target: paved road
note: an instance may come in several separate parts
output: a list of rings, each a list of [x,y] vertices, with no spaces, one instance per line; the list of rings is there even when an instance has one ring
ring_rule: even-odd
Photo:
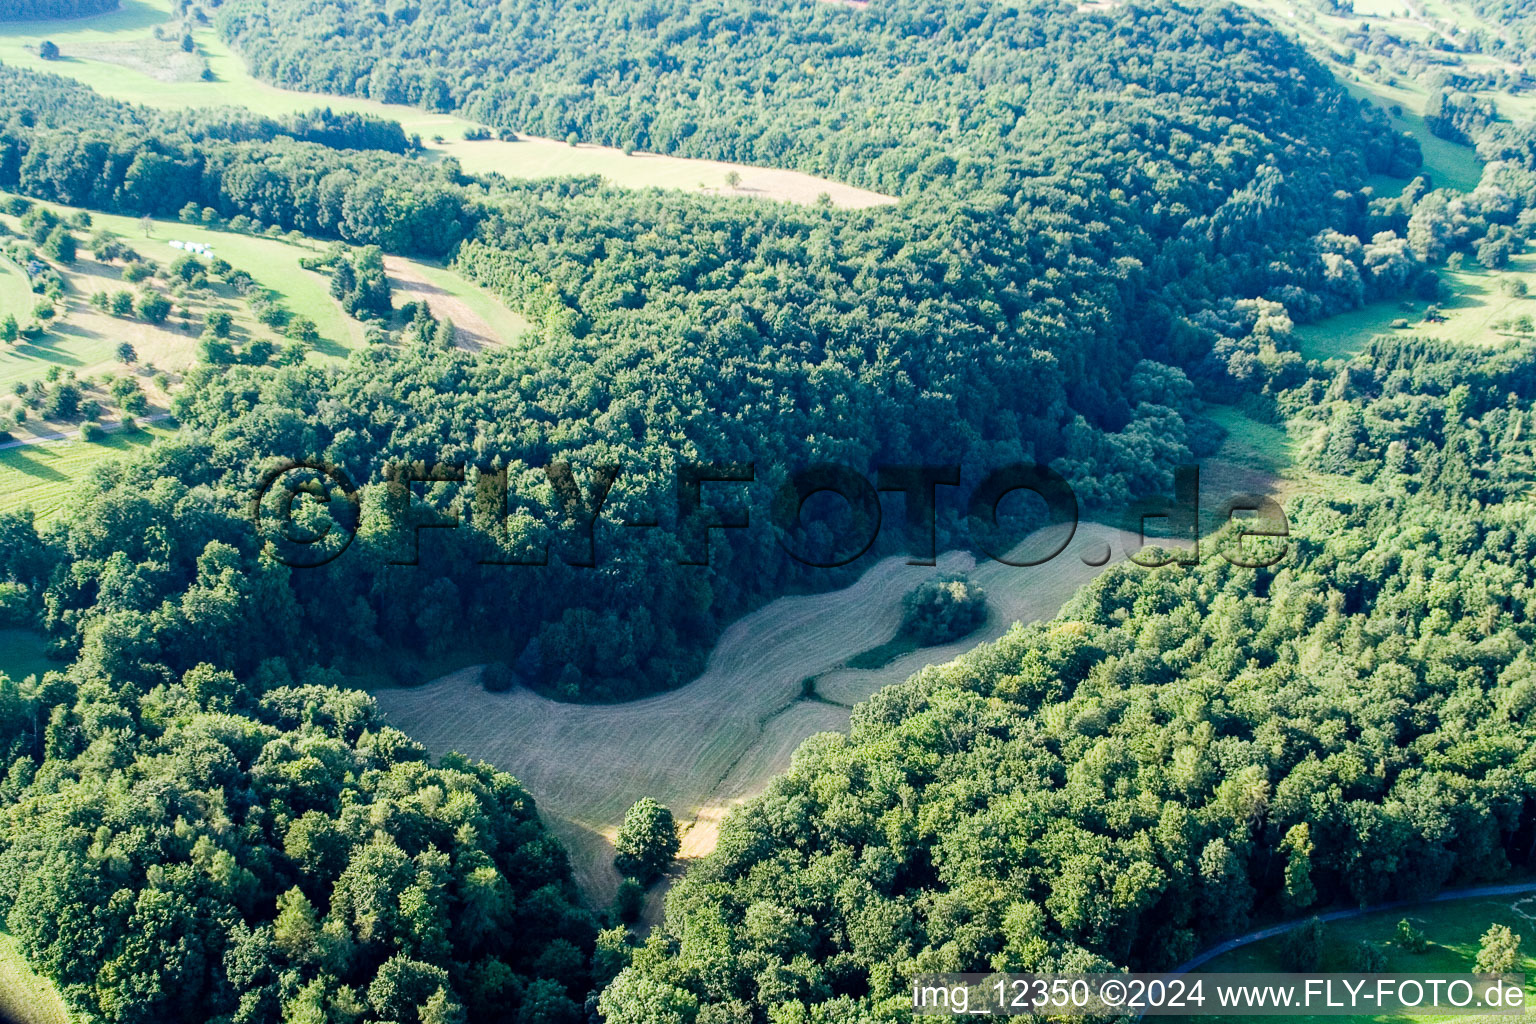
[[[55,441],[77,439],[81,430],[75,429],[70,431],[54,432],[0,443],[0,451]],[[144,424],[170,419],[170,413],[161,413],[138,419],[137,423]],[[106,432],[113,432],[122,428],[120,423],[104,424],[101,425]]]
[[[1449,901],[1514,895],[1536,891],[1536,880],[1518,883],[1449,890],[1427,899],[1396,901],[1369,906],[1332,911],[1316,915],[1320,921],[1327,922],[1356,917],[1365,914]],[[1234,949],[1283,934],[1302,922],[1295,920],[1261,929],[1230,939],[1211,948],[1167,972],[1173,974],[1188,972]]]

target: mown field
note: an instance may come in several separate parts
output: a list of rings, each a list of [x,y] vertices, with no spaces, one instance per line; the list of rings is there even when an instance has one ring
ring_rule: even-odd
[[[856,208],[893,202],[888,197],[804,173],[650,154],[627,155],[616,149],[529,137],[515,142],[465,140],[464,133],[480,126],[459,117],[350,97],[300,93],[275,88],[250,77],[241,58],[227,47],[210,26],[195,29],[196,63],[190,63],[175,42],[180,30],[158,41],[152,31],[172,18],[170,0],[124,0],[116,12],[64,22],[0,22],[0,61],[76,78],[103,93],[126,101],[157,107],[240,106],[275,117],[327,105],[334,110],[371,113],[400,122],[408,133],[419,134],[435,158],[453,156],[471,173],[499,173],[510,178],[536,178],[576,174],[598,174],[616,184],[629,187],[660,187],[811,203],[824,193],[837,205]],[[46,38],[61,48],[61,60],[42,61],[37,47]],[[202,62],[212,71],[214,81],[201,81]],[[733,172],[741,178],[734,188],[727,180]]]
[[[0,931],[0,1019],[15,1024],[74,1024],[76,1019],[69,1011],[56,988],[46,979],[35,973],[22,955],[13,938],[7,933]]]
[[[156,439],[174,434],[174,428],[163,423],[143,424],[135,431],[114,430],[95,442],[76,440],[46,441],[0,449],[0,511],[11,511],[31,507],[41,521],[48,519],[63,507],[73,486],[98,465],[148,447]]]
[[[1528,895],[1449,901],[1378,912],[1326,923],[1321,971],[1352,972],[1350,950],[1363,941],[1377,946],[1385,956],[1384,972],[1425,975],[1474,972],[1480,937],[1494,924],[1502,924],[1523,937],[1524,964],[1516,970],[1527,974],[1527,1006],[1536,996],[1536,896]],[[1234,950],[1203,965],[1198,973],[1239,972],[1281,972],[1287,970],[1281,955],[1282,938],[1276,937]],[[1349,1017],[1294,1014],[1285,1019],[1317,1023],[1346,1021],[1407,1022],[1457,1021],[1467,1024],[1510,1020],[1505,1016],[1413,1015],[1378,1014]],[[1422,953],[1405,950],[1394,940],[1398,922],[1405,919],[1425,934],[1430,944]],[[1177,1022],[1254,1020],[1236,1015],[1225,1017],[1167,1018]]]
[[[846,729],[851,705],[928,664],[940,663],[1001,634],[1014,622],[1050,618],[1080,586],[1102,570],[1083,564],[1080,554],[1113,539],[1118,562],[1124,547],[1121,538],[1095,524],[1084,524],[1069,550],[1041,566],[1020,569],[995,563],[974,567],[973,578],[985,581],[992,615],[984,629],[954,644],[922,649],[877,671],[840,670],[845,661],[892,638],[900,625],[902,597],[934,572],[973,569],[971,556],[956,552],[941,557],[939,568],[907,565],[903,556],[881,560],[849,588],[824,594],[780,598],[727,628],[699,678],[677,690],[622,705],[577,705],[556,703],[523,688],[496,695],[479,686],[479,668],[466,668],[418,688],[377,690],[375,695],[391,722],[439,753],[455,750],[490,762],[518,777],[540,803],[542,814],[570,852],[578,880],[593,903],[606,904],[618,885],[611,843],[627,807],[644,795],[668,805],[685,827],[684,856],[702,856],[713,848],[724,813],[787,768],[798,743],[817,732]],[[815,696],[806,698],[802,685],[815,677]],[[1039,546],[1038,534],[1024,545]]]

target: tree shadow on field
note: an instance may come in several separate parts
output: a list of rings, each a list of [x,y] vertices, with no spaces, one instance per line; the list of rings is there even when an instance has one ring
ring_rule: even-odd
[[[28,450],[27,446],[0,452],[0,468],[16,471],[40,481],[61,482],[70,479],[67,475],[48,465],[39,461]]]

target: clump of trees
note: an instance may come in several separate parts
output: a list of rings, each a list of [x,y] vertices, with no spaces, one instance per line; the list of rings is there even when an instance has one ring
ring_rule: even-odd
[[[985,622],[987,613],[985,592],[982,588],[962,575],[950,574],[925,582],[904,597],[902,603],[902,632],[922,645],[942,644],[959,638],[973,631]]]

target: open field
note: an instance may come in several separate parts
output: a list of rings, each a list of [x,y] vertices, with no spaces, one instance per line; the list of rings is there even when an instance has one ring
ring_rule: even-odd
[[[1350,972],[1349,948],[1363,941],[1379,946],[1386,959],[1385,972],[1429,975],[1472,972],[1480,938],[1492,924],[1504,924],[1523,937],[1524,964],[1515,970],[1527,974],[1527,1004],[1536,996],[1536,956],[1532,955],[1536,933],[1536,897],[1523,895],[1431,903],[1368,914],[1325,923],[1326,938],[1321,971]],[[1276,937],[1234,950],[1203,965],[1198,972],[1273,972],[1286,970],[1280,956],[1282,939]],[[1500,1016],[1398,1015],[1387,1014],[1338,1017],[1295,1015],[1286,1018],[1297,1021],[1356,1021],[1407,1022],[1456,1021],[1463,1022],[1508,1020]],[[1431,944],[1423,953],[1412,953],[1393,942],[1397,923],[1405,918],[1424,933]],[[1233,1017],[1172,1018],[1179,1021],[1234,1021],[1254,1018]]]
[[[1431,323],[1423,319],[1429,303],[1419,300],[1385,300],[1314,323],[1296,326],[1293,332],[1300,354],[1307,359],[1349,358],[1359,353],[1375,336],[1393,333],[1424,335],[1467,346],[1493,347],[1516,335],[1513,325],[1526,316],[1536,322],[1536,252],[1514,256],[1505,269],[1489,271],[1469,259],[1460,271],[1443,270],[1440,276],[1454,288],[1455,297],[1439,306],[1443,320]],[[1525,295],[1505,287],[1516,282],[1525,285]],[[1400,318],[1410,322],[1407,328],[1393,328],[1392,323]]]
[[[40,521],[48,519],[63,507],[73,486],[97,465],[148,447],[156,439],[174,434],[174,428],[152,423],[134,432],[113,431],[95,443],[76,440],[44,442],[0,450],[0,512],[31,507]],[[5,656],[0,650],[0,668]]]
[[[47,640],[40,634],[28,629],[0,629],[0,672],[18,681],[32,675],[40,676],[48,670],[61,668],[60,664],[46,658]]]
[[[1425,328],[1431,326],[1421,323],[1427,303],[1421,301],[1389,299],[1371,303],[1358,309],[1308,324],[1297,325],[1292,332],[1302,357],[1309,360],[1347,359],[1359,353],[1374,336],[1393,332],[1392,323],[1401,318]]]
[[[1368,98],[1388,111],[1393,126],[1414,136],[1419,141],[1424,158],[1423,172],[1430,174],[1436,186],[1448,186],[1467,192],[1477,185],[1483,166],[1474,149],[1433,136],[1422,117],[1429,91],[1423,84],[1384,68],[1369,71],[1369,58],[1358,57],[1352,66],[1328,58],[1342,48],[1333,34],[1369,23],[1373,30],[1384,29],[1405,40],[1428,40],[1440,34],[1415,8],[1442,22],[1487,28],[1460,4],[1405,3],[1400,0],[1358,0],[1350,11],[1337,16],[1321,12],[1309,3],[1290,0],[1239,0],[1278,27],[1299,37],[1321,58],[1325,60],[1347,90],[1357,98]],[[1530,97],[1488,93],[1505,116],[1529,116]],[[1495,63],[1489,59],[1472,55],[1455,55],[1470,69]],[[1401,112],[1390,112],[1395,105]]]
[[[761,790],[772,776],[786,769],[795,746],[816,732],[846,729],[851,704],[929,664],[945,661],[1006,630],[1013,621],[1049,618],[1085,582],[1102,570],[1084,565],[1078,553],[1102,544],[1109,532],[1085,523],[1068,551],[1040,567],[1014,568],[995,563],[975,570],[988,591],[993,614],[986,628],[955,644],[923,649],[875,672],[836,673],[844,661],[891,638],[900,624],[902,596],[933,573],[970,568],[970,556],[957,552],[944,555],[937,568],[907,565],[904,556],[882,560],[849,588],[824,594],[780,598],[727,628],[700,678],[676,690],[622,705],[575,705],[554,702],[525,689],[497,694],[482,690],[478,667],[460,670],[419,688],[378,690],[375,695],[390,721],[438,753],[456,750],[514,773],[539,802],[547,822],[569,850],[579,883],[595,904],[609,901],[620,879],[611,865],[612,839],[628,806],[644,795],[662,801],[686,826],[684,856],[700,856],[713,849],[720,820],[737,803]],[[817,697],[803,698],[801,682],[818,676]]]
[[[241,106],[272,117],[327,106],[337,110],[370,113],[400,122],[408,133],[419,134],[433,157],[454,156],[469,173],[499,173],[510,178],[537,178],[575,174],[598,174],[619,186],[671,188],[811,203],[824,193],[837,205],[855,209],[894,202],[887,196],[799,172],[640,153],[627,156],[618,149],[589,145],[572,147],[563,142],[528,137],[516,142],[464,140],[465,131],[480,126],[463,118],[357,98],[304,93],[275,88],[250,77],[240,56],[232,52],[209,26],[194,30],[198,55],[214,73],[215,81],[200,81],[200,66],[188,76],[182,55],[173,43],[154,40],[152,30],[171,19],[169,0],[123,0],[117,12],[69,21],[0,23],[0,62],[69,76],[120,100],[157,107]],[[60,46],[61,60],[42,61],[36,48],[46,38]],[[734,190],[726,181],[732,171],[742,179]]]
[[[339,360],[364,343],[364,325],[347,315],[331,295],[327,276],[301,268],[299,260],[322,252],[327,245],[317,240],[258,236],[162,220],[141,219],[92,212],[92,228],[74,231],[82,249],[75,264],[56,268],[69,286],[61,317],[44,337],[0,350],[0,387],[39,379],[54,364],[84,377],[125,369],[117,359],[116,348],[124,340],[135,346],[141,381],[157,409],[167,400],[152,381],[154,371],[180,372],[195,362],[204,312],[219,308],[233,315],[235,341],[264,339],[280,347],[287,342],[281,333],[258,322],[246,302],[227,285],[215,279],[203,294],[177,302],[186,310],[158,327],[134,318],[113,317],[90,306],[87,298],[96,291],[138,290],[122,281],[122,265],[97,262],[85,251],[84,242],[99,227],[111,230],[136,252],[164,266],[182,253],[170,246],[172,240],[203,242],[236,268],[250,272],[260,286],[275,294],[290,312],[314,320],[320,336],[309,357],[320,361]],[[459,328],[459,343],[470,350],[510,343],[522,334],[528,324],[485,290],[441,266],[394,256],[386,259],[397,306],[413,299],[426,301],[437,315],[450,317]],[[39,296],[32,293],[20,268],[0,257],[0,314],[13,313],[25,325]],[[15,234],[20,232],[18,218],[0,215],[0,222]],[[35,421],[26,426],[42,432],[61,427]],[[55,204],[44,204],[66,216],[79,211]]]
[[[504,306],[487,291],[443,267],[395,256],[386,256],[384,260],[397,308],[408,301],[426,302],[436,318],[452,320],[456,330],[456,343],[461,347],[473,350],[509,343],[519,337],[528,327],[527,321]]]
[[[56,988],[46,979],[35,973],[22,955],[14,940],[8,933],[0,932],[0,1019],[15,1024],[73,1024],[74,1020]]]

